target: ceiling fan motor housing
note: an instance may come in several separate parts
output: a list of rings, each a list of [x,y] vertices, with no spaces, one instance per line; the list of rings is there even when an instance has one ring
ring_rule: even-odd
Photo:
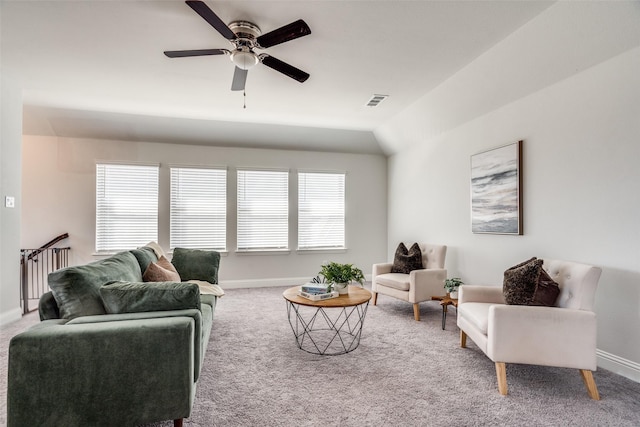
[[[229,28],[236,34],[237,38],[231,42],[235,44],[236,48],[231,54],[229,59],[238,67],[244,70],[247,70],[256,65],[259,61],[259,57],[253,50],[257,45],[256,38],[261,35],[261,29],[256,25],[247,21],[234,21],[229,24]]]
[[[248,21],[240,20],[238,21],[234,21],[229,24],[229,28],[241,39],[244,38],[254,40],[261,35],[261,31],[258,26]]]

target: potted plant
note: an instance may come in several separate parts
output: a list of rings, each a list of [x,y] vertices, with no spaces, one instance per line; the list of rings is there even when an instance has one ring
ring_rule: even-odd
[[[450,298],[457,299],[458,297],[458,287],[464,283],[460,278],[451,278],[445,280],[444,287],[449,294]]]
[[[364,282],[364,274],[360,269],[350,264],[342,264],[334,262],[330,262],[322,265],[320,273],[328,282],[332,284],[334,290],[338,291],[341,294],[348,294],[348,284],[354,280],[362,285]]]

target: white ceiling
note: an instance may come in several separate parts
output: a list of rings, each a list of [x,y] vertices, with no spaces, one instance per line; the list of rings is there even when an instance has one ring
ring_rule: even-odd
[[[2,48],[1,55],[2,72],[23,88],[25,134],[274,148],[371,153],[382,153],[372,131],[420,98],[549,6],[549,1],[268,1],[205,1],[225,23],[239,19],[252,21],[267,32],[301,18],[307,22],[313,34],[265,50],[270,54],[311,74],[310,79],[301,84],[261,64],[249,71],[246,88],[246,110],[242,93],[230,91],[234,67],[227,56],[168,59],[163,50],[230,48],[230,43],[182,1],[22,1],[0,0]],[[373,94],[390,95],[376,108],[364,106]]]

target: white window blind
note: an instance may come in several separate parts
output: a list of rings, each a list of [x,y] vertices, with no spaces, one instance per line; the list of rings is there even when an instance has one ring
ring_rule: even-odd
[[[299,172],[298,177],[298,249],[318,249],[345,248],[345,173],[315,173]]]
[[[151,241],[157,241],[158,229],[158,166],[125,165],[119,164],[96,164],[96,252],[105,251],[109,252],[130,249],[141,246]]]
[[[288,171],[238,170],[237,175],[237,242],[238,250],[263,250],[284,249],[288,248]]]
[[[170,248],[201,248],[221,250],[226,250],[226,181],[227,173],[226,169],[188,168],[171,168],[170,215]]]

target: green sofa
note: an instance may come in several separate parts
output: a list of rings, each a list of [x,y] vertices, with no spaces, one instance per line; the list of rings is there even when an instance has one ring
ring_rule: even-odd
[[[151,263],[159,263],[157,253],[150,247],[143,247],[85,265],[65,268],[49,274],[49,285],[52,290],[41,298],[39,308],[41,322],[11,339],[9,351],[7,406],[7,427],[40,426],[131,426],[172,419],[177,427],[191,413],[196,387],[210,335],[217,297],[211,294],[201,294],[198,284],[183,282],[144,283],[143,275]],[[192,279],[216,283],[220,256],[218,252],[175,249],[172,262],[182,281]]]

